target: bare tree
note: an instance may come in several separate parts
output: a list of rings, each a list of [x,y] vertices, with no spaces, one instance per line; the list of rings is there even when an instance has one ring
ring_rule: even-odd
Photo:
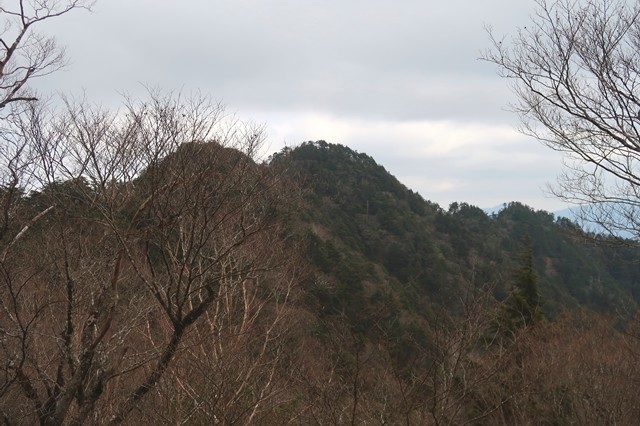
[[[484,59],[497,65],[501,75],[509,80],[518,99],[513,108],[521,118],[523,132],[536,138],[551,148],[567,154],[566,171],[559,177],[559,186],[552,191],[564,200],[584,206],[582,213],[583,219],[598,223],[612,233],[640,237],[640,171],[640,3],[636,1],[615,0],[557,1],[537,0],[537,9],[530,25],[519,29],[514,37],[500,38],[490,32],[493,47],[483,55]]]
[[[0,32],[0,241],[6,236],[10,226],[10,218],[15,216],[13,209],[16,198],[31,185],[29,169],[34,159],[34,154],[21,136],[19,128],[14,127],[18,118],[33,106],[29,103],[36,101],[36,95],[29,87],[29,82],[36,78],[48,75],[66,66],[65,49],[58,46],[54,38],[36,32],[43,22],[63,16],[76,9],[89,9],[94,2],[90,0],[21,0],[1,3],[0,12],[2,21]],[[28,218],[24,226],[42,216]],[[9,242],[19,234],[19,229],[9,238]]]
[[[181,392],[196,405],[176,410],[176,421],[225,419],[236,406],[245,422],[260,417],[266,400],[274,400],[279,364],[278,348],[285,336],[285,316],[296,274],[283,250],[283,211],[291,198],[274,169],[255,163],[263,139],[261,127],[243,124],[226,115],[222,107],[201,96],[186,98],[153,90],[144,102],[126,101],[122,111],[110,112],[67,98],[64,112],[52,112],[29,88],[29,82],[66,66],[65,51],[51,38],[35,32],[43,22],[92,5],[92,0],[22,0],[0,5],[4,26],[0,33],[0,307],[0,417],[5,423],[76,424],[101,421],[120,423],[132,417],[146,421],[167,413],[154,403],[172,401],[162,408],[175,407],[173,396]],[[213,410],[201,409],[208,400],[221,402]],[[212,384],[215,380],[227,382],[224,392]],[[196,395],[190,383],[207,384]],[[180,378],[185,368],[200,373]],[[214,366],[227,374],[214,374]],[[204,392],[216,388],[215,396]],[[257,388],[258,396],[247,398]],[[257,354],[253,345],[262,345]]]
[[[242,337],[261,335],[250,326],[260,323],[265,330],[263,355],[270,354],[281,331],[282,306],[288,299],[293,278],[275,274],[288,260],[279,246],[285,243],[284,213],[292,194],[284,188],[276,169],[255,163],[263,139],[260,127],[244,125],[225,115],[223,109],[202,96],[186,97],[153,91],[144,102],[127,101],[124,109],[115,113],[68,100],[66,114],[48,114],[47,110],[31,108],[30,115],[21,115],[20,132],[35,158],[29,173],[41,181],[42,189],[22,198],[20,205],[26,212],[54,210],[35,224],[33,231],[12,242],[0,262],[2,284],[0,319],[3,381],[0,385],[0,407],[5,417],[44,424],[83,423],[100,419],[120,424],[141,408],[146,397],[172,370],[173,361],[182,353],[204,317],[229,345],[233,329]],[[271,388],[267,379],[263,394],[258,400],[264,399]],[[269,309],[271,321],[258,322]],[[211,335],[211,345],[224,345]]]
[[[0,34],[0,110],[10,104],[35,100],[34,95],[28,91],[27,83],[32,79],[49,74],[58,70],[66,64],[64,49],[58,46],[54,38],[45,36],[36,32],[35,28],[45,21],[62,16],[75,9],[89,9],[94,2],[90,0],[69,0],[65,1],[51,0],[21,0],[9,2],[14,6],[0,5],[0,11],[4,16],[4,24]]]

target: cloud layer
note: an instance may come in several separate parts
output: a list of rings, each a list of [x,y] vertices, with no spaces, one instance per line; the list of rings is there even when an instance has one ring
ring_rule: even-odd
[[[141,93],[141,83],[188,90],[198,88],[221,100],[242,117],[266,122],[272,149],[318,139],[341,143],[371,155],[405,183],[425,197],[443,204],[456,200],[471,202],[484,207],[515,199],[543,208],[557,208],[558,204],[544,197],[542,188],[555,177],[561,167],[557,155],[518,135],[513,128],[516,118],[503,110],[512,98],[505,81],[500,81],[491,65],[477,59],[489,42],[483,26],[492,25],[497,33],[512,32],[527,22],[535,1],[490,0],[479,2],[456,0],[445,2],[406,0],[299,1],[295,0],[224,0],[220,1],[192,0],[181,2],[141,0],[100,0],[91,14],[78,12],[50,23],[46,30],[66,45],[72,61],[70,69],[41,82],[41,90],[86,91],[89,98],[107,104],[117,104],[118,92]]]

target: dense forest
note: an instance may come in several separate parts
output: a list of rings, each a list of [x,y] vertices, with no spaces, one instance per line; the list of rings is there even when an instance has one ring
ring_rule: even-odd
[[[320,140],[285,149],[263,163],[255,163],[247,154],[216,142],[176,143],[164,156],[157,152],[130,182],[97,184],[96,179],[53,181],[40,190],[3,192],[4,205],[12,205],[2,225],[2,372],[0,407],[5,423],[125,422],[129,424],[186,422],[192,424],[436,424],[629,423],[639,415],[635,394],[638,379],[633,362],[640,352],[637,306],[638,282],[635,249],[583,231],[569,220],[513,202],[492,216],[466,203],[454,203],[446,210],[404,187],[370,156]]]

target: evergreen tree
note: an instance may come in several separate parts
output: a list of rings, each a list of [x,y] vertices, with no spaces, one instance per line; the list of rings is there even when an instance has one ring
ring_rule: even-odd
[[[508,299],[504,309],[499,319],[501,328],[505,331],[512,332],[530,325],[539,320],[541,315],[540,310],[541,301],[537,275],[534,269],[533,260],[533,251],[528,237],[525,242],[525,247],[520,256],[520,267],[515,271],[514,278],[514,282]]]

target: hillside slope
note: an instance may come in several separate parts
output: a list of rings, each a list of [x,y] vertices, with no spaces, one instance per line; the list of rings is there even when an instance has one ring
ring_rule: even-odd
[[[340,310],[350,297],[373,297],[381,291],[392,291],[408,310],[419,299],[427,304],[412,308],[420,311],[443,304],[454,309],[461,292],[471,283],[474,287],[493,286],[497,298],[505,298],[513,281],[512,272],[517,269],[520,253],[530,244],[542,295],[544,312],[552,317],[565,308],[579,306],[607,312],[636,305],[640,275],[632,266],[635,254],[631,249],[586,244],[587,236],[572,222],[543,211],[536,211],[519,203],[511,203],[498,213],[490,216],[477,207],[463,203],[454,203],[446,210],[406,188],[370,157],[343,146],[319,141],[305,143],[274,158],[289,161],[289,172],[305,189],[307,207],[302,220],[308,225],[309,257],[320,273],[331,276],[340,290],[334,297],[335,310]],[[363,294],[363,286],[370,290]]]

